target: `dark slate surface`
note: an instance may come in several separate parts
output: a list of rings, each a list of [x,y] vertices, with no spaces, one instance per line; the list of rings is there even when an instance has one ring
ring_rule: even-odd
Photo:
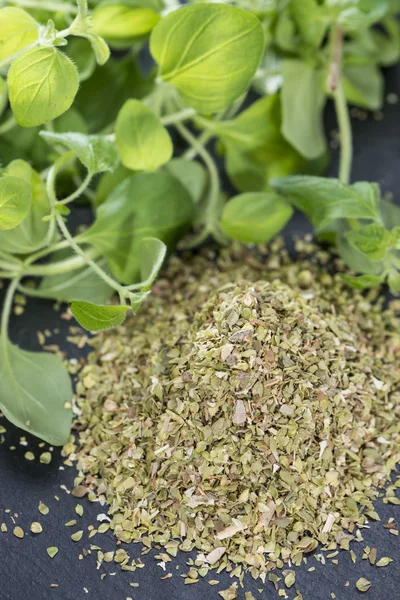
[[[228,588],[232,581],[227,575],[211,575],[220,581],[220,586],[211,587],[206,582],[185,586],[178,574],[186,572],[187,554],[182,553],[167,567],[174,577],[164,581],[159,580],[164,574],[154,558],[154,552],[142,558],[146,566],[135,573],[120,572],[117,566],[105,564],[97,571],[95,553],[80,561],[77,556],[92,543],[101,545],[104,551],[116,549],[112,534],[97,535],[88,543],[87,526],[96,523],[97,514],[104,512],[103,508],[84,499],[80,501],[86,511],[81,519],[75,513],[76,500],[61,487],[72,488],[75,471],[71,467],[61,471],[62,459],[56,449],[51,466],[41,465],[37,459],[31,464],[23,456],[28,449],[39,455],[38,441],[28,436],[28,447],[21,446],[18,441],[23,433],[1,419],[0,423],[8,426],[4,443],[0,444],[0,522],[7,522],[9,532],[0,534],[0,600],[45,600],[54,598],[58,600],[127,600],[217,600],[219,590]],[[395,560],[389,567],[379,569],[360,559],[353,565],[347,552],[341,552],[338,557],[339,563],[322,566],[311,556],[307,567],[316,566],[315,572],[308,573],[304,566],[297,570],[296,586],[286,592],[290,600],[296,596],[296,589],[301,590],[304,600],[329,600],[333,592],[338,600],[362,597],[372,600],[399,599],[399,539],[382,526],[391,517],[400,522],[400,508],[379,502],[376,506],[382,520],[363,531],[364,542],[353,546],[359,558],[365,545],[378,548],[378,557],[389,556]],[[385,105],[383,121],[377,121],[371,116],[365,121],[354,119],[355,152],[353,178],[380,182],[384,191],[393,193],[396,199],[400,200],[398,189],[400,181],[400,104]],[[86,353],[65,342],[65,335],[69,325],[53,308],[52,303],[31,299],[25,314],[11,321],[11,336],[16,343],[27,349],[38,349],[37,330],[60,328],[61,333],[51,338],[51,343],[58,343],[75,359]],[[243,600],[245,591],[252,591],[256,599],[263,600],[279,598],[270,582],[264,586],[248,577],[238,597]],[[400,92],[400,69],[387,72],[387,92]],[[310,230],[308,223],[299,215],[292,223],[288,232],[300,234]],[[368,593],[360,594],[354,584],[361,575],[373,583]],[[22,541],[13,536],[12,516],[17,513],[16,522],[24,528],[26,535]],[[31,521],[41,521],[44,531],[38,536],[29,533]],[[81,542],[75,543],[70,539],[71,532],[81,528],[86,532]],[[47,516],[43,516],[36,510],[40,499],[51,509]],[[52,560],[46,554],[48,546],[59,546],[59,554]],[[140,557],[141,545],[134,545],[128,548],[131,556]],[[63,525],[75,517],[79,523],[74,529],[67,528]],[[334,116],[328,110],[327,129],[334,127]],[[129,587],[130,582],[140,583],[138,588]],[[83,209],[79,209],[84,220],[87,216]],[[331,173],[335,174],[335,158]],[[13,444],[17,450],[9,450]]]

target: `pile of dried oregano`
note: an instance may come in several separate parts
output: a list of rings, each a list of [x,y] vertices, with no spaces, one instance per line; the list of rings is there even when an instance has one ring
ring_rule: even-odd
[[[215,257],[211,249],[182,261],[174,257],[146,306],[126,325],[96,338],[90,362],[82,371],[78,385],[79,443],[65,448],[77,460],[80,474],[75,483],[89,486],[91,499],[99,498],[108,502],[112,528],[119,540],[161,545],[172,556],[178,549],[199,551],[191,577],[194,581],[210,569],[225,568],[241,578],[245,570],[262,579],[275,565],[297,564],[321,542],[328,549],[346,548],[366,521],[377,517],[372,504],[400,458],[400,332],[395,303],[385,311],[375,292],[366,295],[348,288],[323,265],[333,258],[303,241],[299,245],[301,261],[291,261],[278,241],[270,254],[232,246]],[[395,484],[387,494],[389,503],[395,495]],[[307,250],[314,258],[306,259]]]

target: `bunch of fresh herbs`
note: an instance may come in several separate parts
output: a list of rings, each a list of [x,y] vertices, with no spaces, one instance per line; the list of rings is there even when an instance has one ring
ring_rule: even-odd
[[[8,336],[8,324],[15,292],[70,302],[72,313],[82,326],[94,332],[121,324],[129,310],[136,311],[150,289],[166,256],[190,230],[195,234],[183,244],[196,246],[210,237],[223,244],[230,238],[249,243],[267,242],[285,226],[297,206],[311,219],[317,235],[334,243],[354,274],[345,276],[348,283],[362,289],[388,281],[392,291],[400,291],[400,209],[382,199],[377,184],[361,182],[349,186],[352,149],[348,103],[377,111],[382,105],[383,83],[380,67],[398,62],[400,54],[400,31],[395,15],[399,8],[399,0],[319,0],[196,2],[184,7],[174,0],[105,0],[99,1],[15,0],[0,3],[0,158],[0,276],[9,282],[2,314],[0,356],[0,406],[6,417],[22,428],[54,444],[62,444],[68,436],[72,417],[72,388],[63,363],[54,355],[28,353],[12,344]],[[327,98],[333,98],[337,111],[342,150],[339,180],[319,178],[329,159],[322,124],[323,111]],[[86,200],[93,207],[94,223],[74,236],[67,225],[73,204]],[[226,201],[215,156],[206,145],[212,138],[217,153],[223,156],[226,172],[239,194]],[[149,46],[154,65],[144,68],[142,58]],[[105,304],[116,293],[119,305]],[[182,140],[187,146],[177,159]],[[253,101],[252,88],[262,96]]]

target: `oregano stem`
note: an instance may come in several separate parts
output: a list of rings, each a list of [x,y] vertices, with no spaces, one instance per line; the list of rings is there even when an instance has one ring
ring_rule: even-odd
[[[344,184],[349,184],[351,179],[351,173],[353,153],[352,131],[350,117],[347,103],[342,84],[340,82],[334,93],[334,100],[339,126],[341,151],[339,171],[339,178]]]
[[[198,144],[204,147],[215,135],[216,134],[208,130],[202,133],[197,139]],[[182,157],[188,160],[192,160],[197,156],[198,152],[198,147],[194,148],[192,145],[183,155]]]
[[[86,252],[81,249],[81,248],[73,238],[65,224],[63,219],[61,215],[56,216],[57,223],[61,231],[73,250],[80,256],[83,258],[83,259],[109,286],[116,290],[119,294],[122,293],[122,287],[92,260]]]
[[[188,120],[196,116],[197,114],[196,109],[188,108],[181,111],[167,115],[161,118],[161,123],[165,126],[172,125],[183,121]]]
[[[3,307],[1,322],[1,333],[2,343],[5,347],[8,340],[8,326],[12,308],[13,298],[19,284],[20,278],[19,275],[10,283],[6,293],[6,295]]]
[[[28,266],[23,272],[24,276],[30,275],[33,276],[48,276],[62,274],[77,270],[86,265],[86,258],[93,259],[97,258],[101,254],[92,247],[85,255],[85,259],[81,256],[74,256],[68,259],[49,264]]]
[[[80,186],[72,193],[64,199],[59,201],[58,202],[59,205],[66,205],[82,195],[91,182],[93,175],[90,171],[89,171]]]
[[[339,176],[340,181],[346,184],[350,184],[353,152],[353,147],[351,123],[348,107],[341,80],[342,70],[343,42],[343,32],[341,27],[337,26],[331,29],[331,46],[332,57],[328,79],[328,91],[332,93],[339,127],[341,151],[340,157]]]
[[[203,160],[209,172],[210,178],[210,186],[206,211],[205,218],[205,230],[198,241],[203,241],[210,233],[218,235],[218,215],[217,215],[219,203],[220,187],[220,182],[218,170],[214,160],[208,151],[186,127],[181,123],[176,123],[175,126],[180,134],[197,152]]]

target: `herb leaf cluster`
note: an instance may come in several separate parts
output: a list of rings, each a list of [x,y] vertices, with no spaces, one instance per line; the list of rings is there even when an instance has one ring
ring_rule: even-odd
[[[12,422],[54,444],[64,444],[71,424],[72,391],[62,360],[42,354],[31,355],[9,342],[8,327],[15,292],[68,302],[79,324],[94,332],[121,324],[129,311],[135,312],[148,294],[165,258],[179,243],[191,248],[211,237],[223,245],[231,238],[247,243],[266,243],[284,227],[297,207],[309,217],[319,238],[333,242],[351,270],[345,281],[359,289],[387,282],[394,293],[400,291],[400,208],[382,199],[377,184],[363,182],[350,184],[352,145],[348,104],[377,111],[383,104],[383,80],[380,67],[396,63],[400,56],[400,29],[396,17],[399,0],[323,0],[190,2],[184,7],[174,0],[83,0],[59,2],[43,0],[13,0],[0,10],[0,181],[0,277],[10,281],[2,313],[0,408]],[[321,177],[330,159],[323,124],[323,109],[330,98],[335,102],[341,143],[341,166],[338,180]],[[76,203],[89,202],[95,219],[90,227],[74,236],[69,230],[68,217]],[[237,195],[227,200],[220,182],[220,158]],[[148,48],[155,64],[143,70],[142,55]],[[112,297],[119,298],[119,304],[108,304]]]

